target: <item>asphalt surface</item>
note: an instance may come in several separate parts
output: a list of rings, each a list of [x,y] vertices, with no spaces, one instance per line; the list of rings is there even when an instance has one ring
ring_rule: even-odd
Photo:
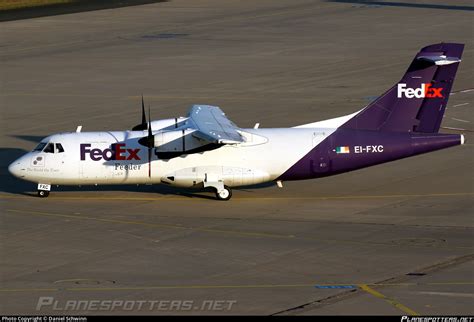
[[[50,1],[45,1],[37,2],[35,6],[29,6],[19,7],[12,9],[11,6],[0,6],[0,22],[34,18],[81,12],[96,10],[117,8],[136,5],[163,2],[167,0],[110,0],[106,1],[96,0],[74,0],[72,1],[54,3],[50,3]],[[10,7],[10,9],[5,9],[5,7]]]
[[[473,241],[473,74],[474,50],[472,4],[468,1],[363,4],[356,1],[265,0],[256,2],[206,0],[202,1],[178,0],[170,2],[1,23],[0,223],[0,314],[392,314],[397,315],[474,314]],[[7,165],[50,133],[73,130],[81,124],[84,131],[129,129],[140,121],[140,96],[143,92],[155,119],[184,115],[191,103],[218,104],[240,127],[251,127],[258,121],[262,127],[287,127],[347,114],[358,110],[398,80],[420,47],[442,41],[467,44],[442,127],[446,133],[464,133],[467,141],[465,145],[333,177],[299,182],[285,182],[283,189],[272,187],[236,189],[230,202],[216,202],[209,193],[178,190],[159,186],[59,187],[46,199],[35,198],[35,185],[17,180],[7,174]],[[117,301],[113,311],[107,309],[106,302]]]

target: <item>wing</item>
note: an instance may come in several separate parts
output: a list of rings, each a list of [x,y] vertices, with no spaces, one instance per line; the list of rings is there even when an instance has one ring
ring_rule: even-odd
[[[239,128],[231,121],[226,117],[224,112],[218,106],[200,105],[193,105],[189,112],[188,116],[191,121],[192,125],[197,131],[193,132],[193,135],[198,138],[212,143],[225,144],[236,144],[244,142],[246,141],[238,132]]]

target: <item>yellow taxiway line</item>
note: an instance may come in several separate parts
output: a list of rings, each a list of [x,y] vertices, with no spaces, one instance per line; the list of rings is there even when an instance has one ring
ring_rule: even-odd
[[[404,305],[392,298],[389,298],[365,284],[361,284],[360,283],[359,288],[372,295],[376,297],[384,300],[395,307],[408,314],[414,316],[418,316],[419,314],[413,310]]]

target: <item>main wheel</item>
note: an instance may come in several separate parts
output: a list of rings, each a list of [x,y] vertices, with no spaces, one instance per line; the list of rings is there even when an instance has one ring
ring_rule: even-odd
[[[224,186],[224,189],[219,192],[216,192],[216,198],[219,200],[229,200],[232,196],[232,192],[230,188],[226,186]]]
[[[38,192],[37,193],[40,198],[45,198],[49,196],[49,191],[42,190],[38,190]]]

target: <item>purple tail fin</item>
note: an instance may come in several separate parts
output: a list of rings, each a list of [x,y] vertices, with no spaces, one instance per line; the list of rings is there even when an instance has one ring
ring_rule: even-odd
[[[377,99],[371,103],[358,114],[342,126],[343,128],[397,132],[437,133],[439,129],[462,54],[464,45],[451,43],[441,43],[424,47],[415,57],[405,74],[400,81]]]

